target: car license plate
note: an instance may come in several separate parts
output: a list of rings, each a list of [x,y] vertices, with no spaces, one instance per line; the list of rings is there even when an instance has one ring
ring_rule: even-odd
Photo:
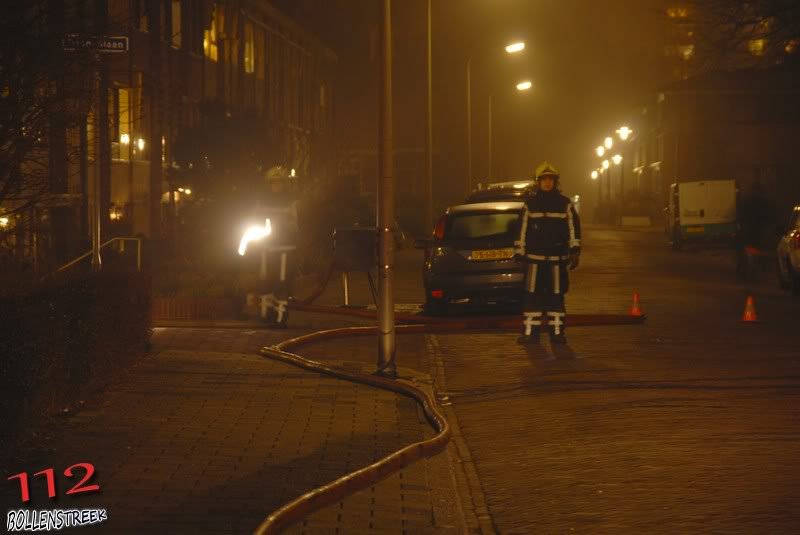
[[[514,248],[507,248],[505,249],[483,250],[473,250],[470,257],[471,260],[490,260],[509,259],[513,257],[514,253]]]

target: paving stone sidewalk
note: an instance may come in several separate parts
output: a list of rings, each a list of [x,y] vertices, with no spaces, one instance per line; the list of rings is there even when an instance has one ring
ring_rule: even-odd
[[[153,351],[96,400],[88,401],[84,409],[49,428],[50,443],[40,451],[27,451],[16,469],[32,473],[51,466],[58,472],[77,462],[93,462],[102,493],[59,497],[57,502],[49,501],[36,477],[31,488],[33,499],[26,507],[38,509],[104,507],[108,512],[108,521],[90,530],[117,533],[251,533],[266,515],[297,496],[433,433],[413,400],[397,394],[319,375],[258,356],[258,348],[298,333],[283,331],[221,329],[156,329]],[[288,531],[296,533],[439,533],[465,532],[447,452],[430,460],[416,463],[394,476],[308,518]],[[367,356],[352,357],[362,348],[336,345],[323,352],[339,361],[367,361]],[[6,511],[21,506],[16,488],[9,482],[0,493]]]

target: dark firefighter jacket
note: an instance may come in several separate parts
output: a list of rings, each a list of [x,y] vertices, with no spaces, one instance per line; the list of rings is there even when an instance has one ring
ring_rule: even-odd
[[[532,260],[566,260],[571,249],[580,248],[581,230],[579,216],[569,198],[554,190],[550,192],[539,191],[528,200],[525,206],[519,239],[516,243],[517,247],[517,254],[525,255]]]

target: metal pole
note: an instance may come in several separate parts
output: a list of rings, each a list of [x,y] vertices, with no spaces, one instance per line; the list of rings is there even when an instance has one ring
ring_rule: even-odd
[[[471,66],[472,58],[470,57],[467,62],[466,79],[467,120],[467,126],[466,130],[467,138],[467,179],[466,177],[467,190],[466,194],[469,195],[472,189],[472,163],[471,140]]]
[[[426,152],[425,156],[426,174],[426,212],[425,231],[433,224],[433,204],[432,149],[432,42],[431,38],[432,32],[431,0],[427,0],[427,96],[426,119]]]
[[[349,300],[349,293],[348,272],[342,272],[341,275],[343,288],[344,298],[344,305],[348,307],[350,303]]]
[[[101,219],[101,189],[100,185],[101,177],[105,167],[102,162],[103,156],[103,137],[100,133],[102,128],[101,123],[107,119],[107,115],[102,111],[107,105],[107,81],[104,76],[100,53],[95,53],[95,60],[97,71],[97,86],[96,111],[94,115],[95,127],[95,158],[96,162],[93,189],[92,240],[92,256],[91,263],[92,271],[97,272],[101,269],[100,241]]]
[[[487,177],[490,182],[494,178],[493,167],[493,143],[492,134],[493,128],[492,105],[492,95],[489,95],[488,110],[488,168],[489,176]]]
[[[393,289],[394,267],[394,203],[395,199],[393,169],[392,124],[392,48],[391,25],[391,0],[383,0],[382,62],[380,122],[381,136],[380,140],[381,178],[378,185],[377,223],[379,251],[378,255],[379,299],[378,305],[379,349],[377,374],[396,377],[394,303]]]

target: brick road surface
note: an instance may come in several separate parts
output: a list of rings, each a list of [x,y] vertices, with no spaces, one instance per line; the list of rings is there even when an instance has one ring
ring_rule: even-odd
[[[735,284],[728,252],[671,252],[658,233],[587,229],[581,267],[574,273],[567,309],[573,312],[625,312],[632,292],[639,290],[648,320],[645,326],[589,327],[568,330],[569,346],[556,351],[547,344],[525,351],[510,334],[440,335],[432,336],[433,356],[444,364],[446,385],[437,385],[448,393],[477,470],[494,526],[500,533],[787,533],[800,531],[800,322],[800,301],[775,290],[768,282],[749,289]],[[745,326],[739,322],[748,290],[753,292],[762,324]]]
[[[33,472],[51,466],[58,471],[77,462],[93,462],[101,494],[57,498],[57,502],[48,502],[38,481],[31,482],[34,508],[99,506],[108,510],[109,519],[98,531],[120,533],[250,533],[269,513],[299,495],[433,433],[411,399],[389,392],[323,376],[257,356],[257,349],[287,336],[287,331],[191,329],[157,329],[154,338],[154,352],[136,365],[125,377],[84,408],[47,431],[49,442],[41,451],[27,451],[20,459],[16,470]],[[345,533],[449,533],[463,530],[461,513],[442,500],[455,494],[453,477],[446,454],[415,465],[294,527],[291,532],[326,533],[336,530]],[[3,486],[4,511],[20,504],[13,481]],[[66,481],[59,481],[59,489],[65,490]]]

